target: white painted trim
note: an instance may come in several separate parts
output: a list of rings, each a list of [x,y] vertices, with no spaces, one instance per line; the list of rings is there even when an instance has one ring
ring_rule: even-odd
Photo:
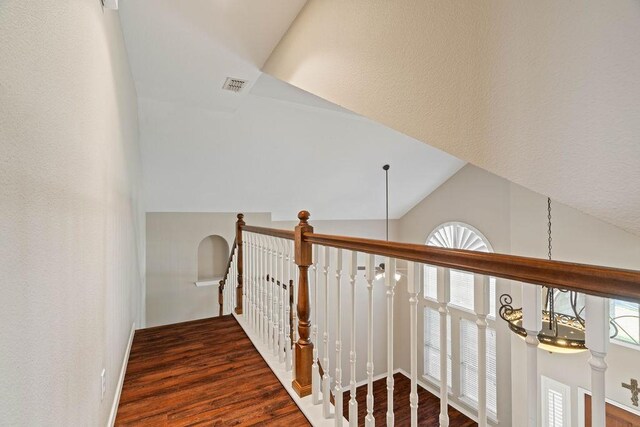
[[[277,355],[273,356],[273,351],[268,349],[268,345],[262,343],[259,337],[247,326],[243,316],[238,316],[235,312],[232,313],[266,363],[278,379],[311,424],[315,427],[319,427],[326,426],[326,427],[335,426],[335,418],[325,419],[322,412],[322,405],[313,405],[312,394],[301,399],[293,389],[291,381],[292,377],[291,371],[287,371],[285,365],[280,363]],[[346,427],[349,425],[347,420],[343,417],[343,421],[342,425]]]
[[[195,286],[198,287],[214,286],[218,286],[220,281],[224,279],[223,278],[222,276],[206,281],[198,281],[194,282]]]
[[[541,381],[540,385],[541,391],[541,425],[544,427],[548,427],[549,423],[549,413],[548,409],[549,395],[549,391],[552,390],[562,394],[563,402],[563,417],[564,415],[563,425],[567,426],[571,426],[571,404],[572,400],[571,395],[571,389],[570,385],[558,381],[544,375],[541,375]]]
[[[135,322],[133,322],[131,328],[128,344],[126,348],[120,373],[113,402],[112,405],[108,422],[106,426],[113,427],[115,423],[119,401],[123,387],[126,370],[129,358],[133,340],[135,332]]]
[[[591,395],[590,391],[582,387],[578,387],[578,401],[577,410],[578,412],[577,417],[578,423],[578,427],[585,427],[585,420],[584,413],[585,409],[584,405],[585,395]],[[606,397],[605,402],[638,416],[640,416],[640,411],[636,410],[629,406],[625,405],[607,398]]]

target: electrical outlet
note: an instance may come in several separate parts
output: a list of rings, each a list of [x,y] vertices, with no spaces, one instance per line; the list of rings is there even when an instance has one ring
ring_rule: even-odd
[[[101,374],[101,402],[104,398],[104,396],[106,392],[106,370],[107,369],[103,368]]]

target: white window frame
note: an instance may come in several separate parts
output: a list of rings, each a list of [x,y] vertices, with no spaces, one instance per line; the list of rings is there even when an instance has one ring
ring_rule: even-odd
[[[542,418],[541,422],[542,427],[550,427],[549,420],[549,402],[548,397],[551,390],[562,395],[563,419],[563,427],[571,427],[571,387],[565,384],[545,376],[541,374],[541,406]]]
[[[629,342],[620,338],[621,334],[625,333],[619,330],[619,335],[611,339],[611,343],[632,349],[640,351],[640,332],[634,339],[639,340],[639,343],[637,344]],[[627,304],[627,302],[619,300],[611,299],[610,302],[610,314],[614,319],[615,307],[616,304]],[[639,330],[640,328],[640,317],[636,320],[639,324]],[[640,306],[639,311],[640,313]]]
[[[451,334],[451,384],[448,388],[449,394],[455,397],[462,403],[470,408],[478,410],[477,402],[462,395],[461,372],[461,345],[460,336],[462,319],[476,323],[477,317],[474,310],[451,303],[448,306],[451,328],[448,329],[448,333]],[[493,252],[493,249],[487,238],[478,230],[474,227],[465,223],[454,221],[441,224],[432,231],[427,239],[427,245],[431,241],[433,236],[441,230],[448,226],[458,226],[466,228],[482,240],[486,248],[485,252]],[[437,300],[426,295],[426,277],[422,300],[423,310],[427,308],[432,309],[437,311],[439,307]],[[426,374],[423,367],[423,379],[438,388],[441,381]],[[487,326],[497,332],[497,327],[495,315],[487,316]],[[495,413],[488,408],[488,416],[491,421],[497,422],[497,407]],[[492,288],[494,296],[497,290],[497,282],[492,278]],[[425,339],[423,335],[423,357],[425,352]],[[442,245],[437,245],[440,247],[447,247]],[[496,301],[493,297],[491,301]]]

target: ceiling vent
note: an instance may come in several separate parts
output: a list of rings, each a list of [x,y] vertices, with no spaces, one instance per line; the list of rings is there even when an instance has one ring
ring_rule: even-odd
[[[245,80],[238,79],[236,78],[232,78],[228,77],[225,82],[222,88],[225,90],[227,90],[235,92],[239,92],[246,86],[248,82]]]

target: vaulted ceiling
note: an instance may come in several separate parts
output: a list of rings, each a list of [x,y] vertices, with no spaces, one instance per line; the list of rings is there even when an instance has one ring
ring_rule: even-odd
[[[529,2],[506,0],[470,2],[464,1],[377,1],[309,0],[265,65],[264,71],[321,97],[395,129],[510,180],[636,234],[640,235],[640,18],[640,2],[634,0],[573,2],[552,0]]]
[[[293,220],[300,209],[311,210],[314,219],[379,219],[385,217],[383,164],[390,163],[391,218],[400,217],[463,166],[463,162],[445,153],[281,81],[262,73],[260,69],[304,4],[303,0],[128,0],[121,3],[121,20],[132,71],[137,88],[146,206],[147,211],[237,211],[272,212],[274,219]],[[247,80],[249,85],[239,93],[221,90],[227,76]]]

